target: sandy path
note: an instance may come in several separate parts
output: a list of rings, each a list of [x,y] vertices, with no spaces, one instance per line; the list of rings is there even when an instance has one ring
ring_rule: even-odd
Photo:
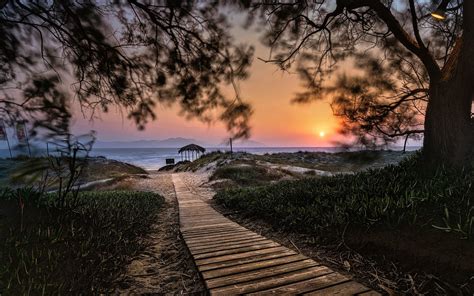
[[[152,191],[161,194],[166,200],[166,204],[160,214],[151,234],[146,238],[149,245],[144,252],[138,256],[129,264],[126,274],[121,278],[117,294],[156,294],[177,295],[190,294],[195,295],[203,294],[205,289],[187,249],[179,233],[178,208],[174,188],[170,174],[158,174],[150,174],[150,178],[126,180],[126,184],[131,190]]]
[[[210,201],[215,194],[214,190],[210,187],[208,181],[211,173],[205,172],[181,172],[179,176],[182,176],[182,180],[191,192],[197,196],[201,199],[205,201]]]

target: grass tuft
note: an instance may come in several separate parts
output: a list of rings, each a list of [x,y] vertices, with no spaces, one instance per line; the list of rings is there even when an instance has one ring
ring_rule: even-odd
[[[0,195],[0,232],[0,294],[9,295],[40,294],[87,294],[110,293],[117,276],[123,271],[128,261],[144,247],[142,238],[150,229],[163,203],[163,198],[157,194],[144,192],[120,191],[82,192],[79,196],[77,208],[66,210],[59,210],[52,207],[50,202],[51,198],[39,198],[26,190],[6,191]],[[21,204],[25,206],[21,215]],[[33,198],[28,198],[29,193]]]

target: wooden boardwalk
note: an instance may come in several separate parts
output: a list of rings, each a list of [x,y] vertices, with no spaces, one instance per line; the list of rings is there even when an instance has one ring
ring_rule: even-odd
[[[239,294],[262,295],[292,295],[296,294],[313,295],[380,295],[380,294],[338,273],[303,255],[297,253],[273,241],[255,233],[226,218],[190,191],[182,180],[180,174],[173,174],[173,181],[179,205],[180,227],[182,235],[194,259],[196,265],[211,295],[234,295]]]

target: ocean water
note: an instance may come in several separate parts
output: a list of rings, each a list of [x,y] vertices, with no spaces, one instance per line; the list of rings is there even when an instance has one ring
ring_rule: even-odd
[[[93,156],[103,156],[109,159],[112,159],[128,163],[141,167],[147,170],[155,170],[165,165],[165,160],[168,158],[174,158],[176,162],[180,161],[181,157],[178,153],[178,148],[94,148],[89,155]],[[262,147],[256,148],[234,147],[234,152],[244,152],[262,155],[268,153],[292,153],[300,151],[317,152],[326,152],[333,153],[343,151],[343,148],[333,147]],[[0,158],[9,158],[9,151],[6,149],[0,149]],[[206,152],[219,151],[229,151],[229,148],[206,148]],[[35,150],[31,152],[35,155],[46,155],[46,150]],[[28,151],[17,151],[13,151],[13,156],[24,154],[28,154]],[[414,148],[406,150],[416,150]],[[398,150],[396,147],[394,150]]]
[[[111,159],[114,159],[133,164],[144,168],[148,170],[152,170],[157,169],[165,165],[165,160],[168,158],[174,158],[176,162],[180,161],[181,157],[178,153],[178,148],[119,148],[115,149],[101,148],[97,148],[92,151],[91,155],[96,156],[104,156]],[[296,147],[292,148],[282,147],[273,147],[269,148],[265,147],[259,148],[234,148],[233,152],[244,152],[262,155],[266,153],[278,153],[285,152],[289,153],[301,151],[322,152],[335,152],[342,150],[339,148],[331,147],[327,148],[317,147]],[[206,148],[206,153],[216,151],[229,151],[229,149],[223,148]]]

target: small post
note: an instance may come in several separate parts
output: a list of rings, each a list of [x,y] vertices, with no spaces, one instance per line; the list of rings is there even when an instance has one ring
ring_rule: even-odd
[[[229,138],[230,148],[230,153],[233,154],[233,151],[232,138]]]
[[[30,158],[32,157],[31,152],[29,141],[28,133],[27,128],[25,123],[24,127],[25,131],[25,134],[27,145]]]
[[[1,136],[0,140],[5,140],[7,143],[8,148],[9,150],[10,158],[14,158],[12,156],[11,147],[9,142],[7,130],[6,128],[3,120],[0,120],[0,138]],[[3,138],[4,136],[4,139]]]
[[[11,148],[8,137],[8,135],[6,135],[6,140],[9,151],[10,156],[11,160],[13,158]]]
[[[408,138],[409,138],[409,134],[407,134],[405,139],[403,149],[403,153],[407,152],[406,151],[406,147]]]

